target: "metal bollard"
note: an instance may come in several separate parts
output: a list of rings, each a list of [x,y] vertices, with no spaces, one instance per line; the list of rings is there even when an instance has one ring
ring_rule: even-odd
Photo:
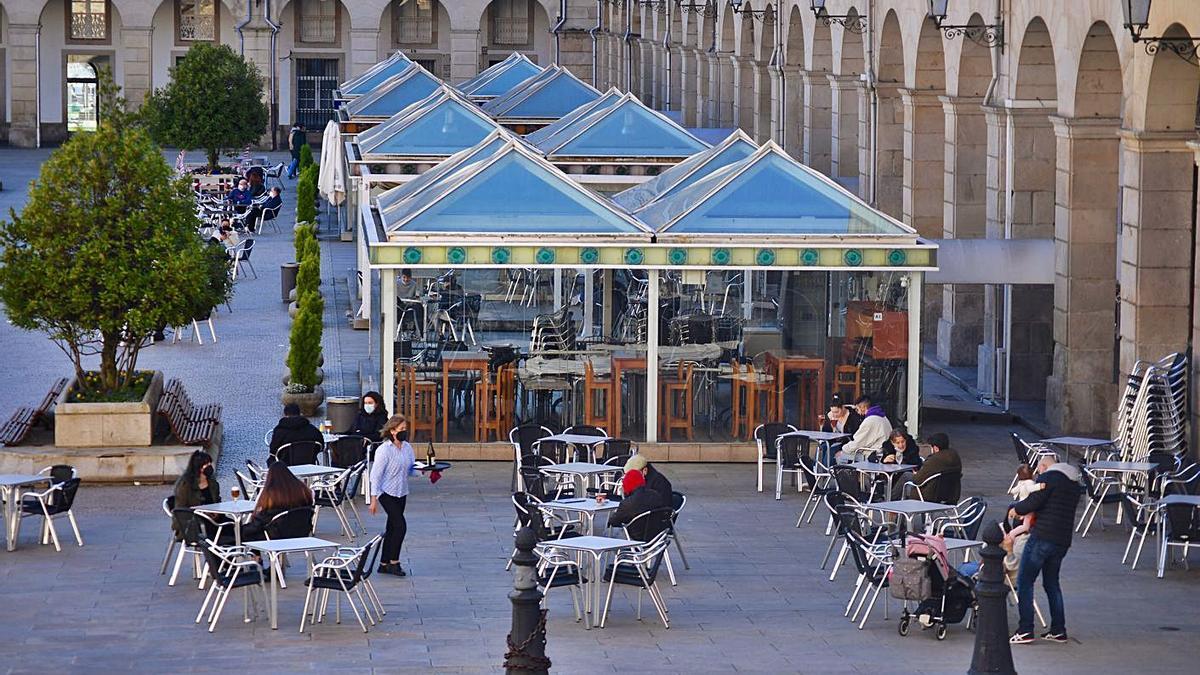
[[[974,651],[973,658],[969,673],[1001,673],[1015,675],[1009,636],[1006,600],[1008,588],[1004,581],[1005,570],[1003,564],[1005,552],[999,545],[1003,537],[998,523],[994,521],[985,528],[982,538],[986,545],[980,553],[982,560],[976,591],[978,606]]]
[[[536,543],[536,536],[531,528],[525,526],[517,533],[515,545],[517,552],[513,560],[514,590],[508,595],[512,605],[512,624],[507,640],[508,649],[505,656],[505,672],[511,675],[515,673],[529,673],[548,674],[551,662],[545,655],[546,638],[545,631],[546,611],[540,608],[542,594],[537,588],[536,558],[532,551]]]

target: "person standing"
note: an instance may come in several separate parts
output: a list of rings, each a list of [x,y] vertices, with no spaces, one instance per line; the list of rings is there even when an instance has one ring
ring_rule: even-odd
[[[415,474],[415,452],[408,440],[408,421],[403,415],[394,415],[382,426],[381,435],[385,440],[376,451],[374,464],[370,473],[372,500],[368,511],[374,516],[381,504],[387,515],[379,572],[404,577],[406,573],[399,563],[400,551],[408,528],[404,513],[409,490],[408,477]]]
[[[1010,644],[1027,644],[1034,641],[1034,584],[1040,573],[1048,600],[1051,617],[1050,630],[1039,636],[1044,640],[1060,643],[1068,642],[1065,620],[1064,600],[1060,584],[1060,574],[1062,562],[1071,545],[1075,521],[1075,515],[1082,493],[1080,469],[1070,464],[1058,462],[1057,457],[1048,456],[1039,461],[1037,482],[1043,486],[1011,506],[1007,515],[1013,519],[1033,513],[1035,518],[1021,557],[1017,580],[1019,622],[1017,630],[1010,638]]]
[[[287,177],[294,180],[297,176],[297,171],[299,164],[302,147],[308,145],[307,135],[303,124],[297,122],[292,125],[288,138],[288,146],[291,154],[292,160],[287,169]]]

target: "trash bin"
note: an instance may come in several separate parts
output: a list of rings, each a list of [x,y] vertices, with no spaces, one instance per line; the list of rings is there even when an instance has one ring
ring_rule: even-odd
[[[297,262],[281,263],[280,270],[281,292],[281,300],[286,303],[290,301],[290,293],[295,288],[299,265]]]
[[[326,403],[326,417],[332,423],[333,433],[344,433],[349,431],[354,422],[359,409],[359,398],[351,396],[329,396]]]

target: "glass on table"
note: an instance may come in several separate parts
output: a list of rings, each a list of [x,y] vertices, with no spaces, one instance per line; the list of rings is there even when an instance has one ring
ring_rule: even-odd
[[[241,498],[241,493],[240,486],[234,485],[236,486],[231,487],[231,497],[233,501],[237,501]]]

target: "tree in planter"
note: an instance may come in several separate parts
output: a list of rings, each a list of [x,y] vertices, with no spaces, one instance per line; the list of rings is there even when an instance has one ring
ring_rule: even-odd
[[[290,380],[287,390],[290,393],[307,393],[315,391],[317,380],[317,370],[321,353],[324,301],[317,292],[299,294],[299,310],[291,328],[289,353],[287,358]]]
[[[298,164],[298,170],[302,170],[315,164],[311,148],[309,145],[303,145],[300,150],[300,154]]]
[[[295,230],[295,258],[298,262],[304,260],[306,251],[310,250],[310,246],[317,243],[314,231],[311,227],[302,227]],[[312,248],[319,257],[319,244]]]
[[[298,306],[303,304],[304,297],[309,294],[318,294],[320,281],[319,258],[311,252],[301,258],[296,280],[296,295]]]
[[[6,305],[8,318],[19,328],[43,331],[71,358],[79,384],[78,394],[87,394],[87,400],[126,400],[137,379],[136,365],[141,346],[162,326],[182,325],[225,300],[228,288],[214,281],[213,262],[198,234],[191,188],[175,179],[159,148],[144,130],[130,125],[117,126],[104,120],[95,132],[75,134],[42,165],[38,179],[31,184],[28,201],[21,215],[11,210],[11,221],[0,221],[0,300]],[[99,356],[98,377],[85,377],[84,358]]]
[[[179,64],[170,69],[171,82],[150,94],[142,108],[142,114],[153,135],[160,143],[185,149],[205,149],[210,171],[216,172],[220,150],[224,148],[238,148],[258,141],[267,129],[269,113],[263,98],[263,82],[256,67],[227,46],[198,43],[191,47]]]
[[[317,196],[317,171],[313,165],[300,172],[296,194],[296,215],[297,223],[315,223],[317,218],[316,200]]]

